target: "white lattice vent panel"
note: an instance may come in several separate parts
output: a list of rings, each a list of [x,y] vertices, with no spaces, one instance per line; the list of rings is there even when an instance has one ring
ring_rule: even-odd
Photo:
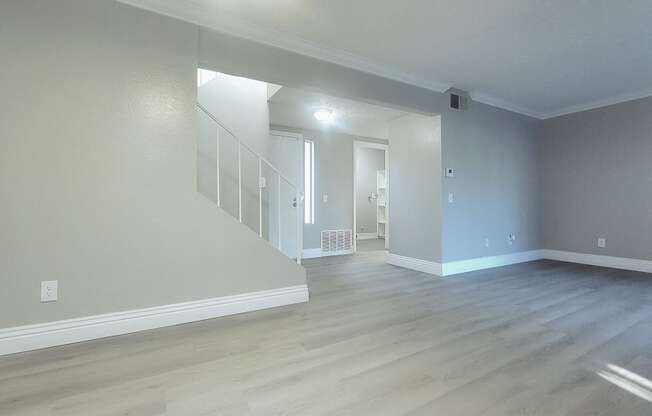
[[[353,249],[352,230],[348,229],[349,230],[323,230],[321,233],[321,248],[323,253],[331,253],[351,251]]]

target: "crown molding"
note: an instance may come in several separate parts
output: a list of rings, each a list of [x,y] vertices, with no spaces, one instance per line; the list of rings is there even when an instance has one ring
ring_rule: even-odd
[[[472,100],[478,102],[502,109],[538,119],[542,119],[543,118],[541,114],[528,108],[511,103],[491,95],[475,91],[477,92],[471,92],[470,96]]]
[[[401,71],[390,68],[385,64],[361,57],[355,54],[319,45],[313,42],[294,36],[289,36],[275,29],[261,28],[236,18],[219,13],[209,13],[192,3],[167,0],[115,0],[119,2],[208,28],[217,32],[245,39],[334,64],[414,86],[442,93],[451,87],[451,84],[436,80],[426,79],[414,74]]]
[[[426,79],[418,75],[388,67],[388,65],[365,58],[352,53],[322,46],[310,41],[294,36],[287,35],[275,29],[264,29],[221,13],[209,13],[195,2],[172,0],[114,0],[119,2],[208,28],[217,32],[237,37],[334,64],[410,85],[441,93],[445,92],[454,85],[438,80]],[[529,108],[509,102],[495,96],[478,91],[470,94],[471,100],[509,111],[542,120],[548,119],[652,96],[652,88],[641,91],[563,108],[548,113],[535,111]]]
[[[652,97],[652,88],[633,93],[625,94],[601,100],[592,101],[588,103],[565,107],[559,110],[547,113],[542,115],[541,119],[550,119],[562,116],[609,106],[645,98]]]

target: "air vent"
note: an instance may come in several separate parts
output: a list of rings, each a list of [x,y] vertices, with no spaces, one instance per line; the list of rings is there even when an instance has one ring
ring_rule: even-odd
[[[456,94],[450,94],[450,106],[452,109],[456,109],[459,110],[460,108],[460,96]]]
[[[456,88],[452,88],[446,91],[449,96],[450,103],[449,104],[451,109],[460,110],[465,110],[468,108],[469,94],[465,91]]]
[[[321,245],[322,253],[327,255],[346,254],[351,252],[353,247],[352,232],[351,228],[346,230],[323,230],[321,233]]]

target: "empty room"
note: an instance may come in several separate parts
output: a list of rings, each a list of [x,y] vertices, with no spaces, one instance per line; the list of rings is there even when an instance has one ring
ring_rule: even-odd
[[[651,1],[435,1],[31,0],[0,0],[0,416],[453,415],[513,416],[612,415],[652,415],[652,48]]]

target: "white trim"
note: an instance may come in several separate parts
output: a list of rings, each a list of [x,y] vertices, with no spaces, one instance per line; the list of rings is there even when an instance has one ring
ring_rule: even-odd
[[[357,240],[369,240],[378,239],[378,234],[377,232],[375,233],[356,233],[356,236]]]
[[[474,271],[499,267],[520,263],[538,260],[542,259],[542,250],[535,250],[531,251],[521,252],[516,253],[470,259],[445,263],[442,266],[442,275],[447,276]]]
[[[269,28],[263,28],[221,13],[217,10],[213,13],[199,6],[173,0],[166,1],[138,0],[117,0],[117,1],[205,27],[220,33],[224,33],[320,60],[339,65],[388,79],[442,93],[450,88],[452,84],[430,79],[426,79],[416,74],[390,68],[385,64],[350,53],[325,46]]]
[[[307,249],[303,249],[302,255],[304,259],[310,259],[326,257],[344,255],[349,255],[355,252],[352,250],[344,250],[332,252],[324,253],[321,248],[311,248]]]
[[[359,148],[370,148],[384,151],[385,159],[386,183],[386,209],[387,221],[389,224],[390,218],[390,203],[389,199],[390,191],[390,184],[389,153],[389,145],[381,143],[371,142],[360,140],[354,140],[353,144],[354,148],[353,155],[353,230],[357,230],[357,156]],[[385,248],[389,248],[389,227],[386,226],[385,235]],[[357,252],[357,238],[353,238],[353,252]]]
[[[646,260],[618,257],[580,253],[545,249],[547,250],[541,250],[543,258],[560,261],[583,264],[627,270],[652,273],[652,261]]]
[[[542,114],[527,108],[508,102],[496,97],[479,92],[475,91],[470,93],[470,97],[472,101],[482,103],[494,107],[531,117],[538,119],[543,119]]]
[[[270,46],[374,75],[391,80],[441,93],[445,93],[453,84],[433,79],[426,79],[417,74],[392,68],[387,65],[358,55],[328,47],[294,36],[288,35],[276,30],[257,26],[218,12],[211,13],[196,5],[176,0],[116,0],[120,2],[182,20],[220,32]],[[646,89],[641,91],[563,108],[547,113],[538,112],[506,101],[498,97],[480,92],[471,92],[471,99],[491,106],[543,120],[652,96],[652,89]]]
[[[322,257],[322,252],[321,248],[309,248],[307,249],[303,249],[303,258],[306,259],[318,258]]]
[[[93,316],[4,329],[0,329],[0,355],[10,354],[130,333],[198,321],[275,307],[306,302],[310,299],[307,284],[290,287],[174,304]]]
[[[647,89],[633,93],[621,95],[591,102],[567,107],[541,115],[540,118],[545,119],[549,119],[599,108],[601,108],[613,105],[627,102],[645,98],[652,97],[652,89]]]
[[[387,257],[387,263],[397,266],[422,272],[439,276],[442,276],[442,264],[435,262],[409,257],[399,255],[391,253],[389,253]]]
[[[449,276],[474,271],[545,259],[604,267],[648,273],[652,273],[652,260],[646,260],[608,256],[554,250],[542,249],[495,256],[486,257],[450,262],[442,264],[389,253],[387,262],[394,265],[428,273],[439,276]]]

